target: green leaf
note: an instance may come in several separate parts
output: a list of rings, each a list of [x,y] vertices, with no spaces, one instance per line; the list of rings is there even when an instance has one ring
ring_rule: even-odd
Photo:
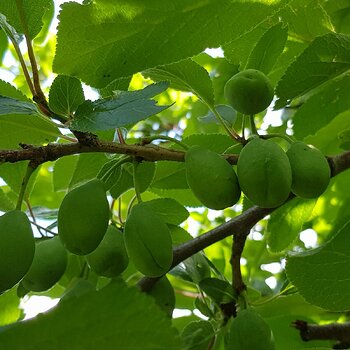
[[[39,116],[21,115],[11,115],[9,116],[0,116],[0,148],[7,149],[19,148],[19,143],[38,145],[54,141],[61,135],[58,128],[50,121]]]
[[[340,147],[345,150],[350,150],[350,129],[345,129],[347,130],[344,130],[338,134],[338,138],[340,141]]]
[[[6,50],[7,52],[8,46],[8,39],[4,31],[0,31],[0,65],[2,65],[3,60]],[[1,28],[1,23],[0,26]]]
[[[64,191],[68,190],[71,179],[76,168],[77,162],[80,156],[72,155],[73,156],[68,156],[60,158],[56,161],[54,165],[53,180],[53,185],[54,191]]]
[[[144,71],[143,75],[150,78],[155,81],[170,81],[170,87],[171,87],[177,90],[191,92],[204,102],[211,106],[214,104],[214,100],[212,83],[208,73],[204,68],[192,60],[190,58],[182,61],[168,65],[160,66]]]
[[[216,105],[215,108],[222,118],[226,121],[229,126],[232,126],[235,122],[237,118],[237,113],[231,106],[225,105]],[[212,123],[221,124],[215,116],[213,112],[209,111],[207,115],[198,118],[201,122],[208,123]]]
[[[4,212],[8,211],[13,210],[15,209],[15,205],[13,202],[6,194],[3,190],[4,189],[0,188],[0,211],[4,211]]]
[[[49,105],[51,110],[59,115],[70,116],[78,107],[81,104],[85,101],[84,94],[81,83],[77,78],[62,75],[58,75],[53,82],[50,89],[49,98]]]
[[[157,198],[159,199],[154,199],[150,201],[144,202],[146,205],[150,206],[152,210],[158,215],[162,217],[167,224],[178,225],[187,219],[190,213],[180,204],[176,200],[168,198]]]
[[[318,1],[312,0],[292,0],[288,1],[283,1],[279,3],[279,8],[270,16],[264,21],[257,21],[254,27],[246,31],[229,43],[224,45],[225,57],[227,57],[231,63],[238,64],[244,67],[252,50],[252,46],[259,41],[266,31],[272,26],[280,22],[288,24],[289,35],[291,40],[288,44],[288,49],[279,57],[284,59],[278,62],[276,69],[283,71],[294,59],[297,53],[295,44],[305,46],[304,42],[310,42],[317,36],[323,35],[334,30],[329,17]],[[300,38],[300,40],[295,40],[295,38]],[[248,17],[250,14],[246,14]]]
[[[9,24],[6,17],[0,12],[0,27],[11,41],[16,43],[19,44],[22,38],[23,37],[19,35],[14,27]]]
[[[114,80],[105,87],[98,90],[101,96],[101,97],[106,98],[115,95],[115,93],[121,90],[126,91],[128,90],[131,79],[131,77],[127,77],[125,78],[118,78]]]
[[[133,179],[132,172],[128,171],[127,168],[128,164],[123,164],[122,169],[120,177],[119,177],[117,182],[110,188],[110,193],[113,198],[116,199],[125,192],[130,189],[134,186],[134,182]]]
[[[211,151],[219,153],[223,153],[227,148],[231,146],[234,142],[228,135],[224,134],[192,134],[182,140],[184,144],[189,145],[187,146],[198,145],[204,147],[211,150]]]
[[[97,175],[97,178],[101,179],[104,183],[106,191],[107,190],[109,190],[119,179],[121,175],[122,170],[121,155],[117,155],[111,159],[104,164],[99,171]]]
[[[141,193],[146,191],[152,182],[154,177],[156,166],[154,162],[151,162],[143,161],[139,163],[138,162],[135,173],[138,189]],[[128,165],[125,166],[128,168]]]
[[[80,154],[73,174],[69,186],[70,189],[97,176],[98,173],[102,166],[106,163],[107,159],[106,155],[102,153],[88,153],[84,154]]]
[[[20,300],[17,296],[16,292],[16,288],[13,288],[0,295],[0,326],[2,326],[15,322],[19,319],[21,315],[21,311],[19,307],[20,301]]]
[[[214,329],[209,321],[196,321],[188,324],[184,329],[181,336],[183,340],[184,345],[183,350],[199,350],[208,349],[209,344],[212,342],[215,335]]]
[[[236,299],[233,293],[233,288],[231,284],[226,281],[215,278],[207,278],[199,281],[199,287],[211,298],[219,305],[222,303],[228,303],[233,301]]]
[[[146,3],[142,0],[137,0],[120,8],[120,4],[110,0],[99,0],[83,6],[73,2],[62,5],[58,30],[58,43],[56,55],[54,62],[54,72],[63,74],[77,76],[90,85],[101,88],[117,78],[130,76],[135,73],[161,65],[177,62],[183,59],[194,56],[209,47],[219,47],[222,43],[230,41],[249,31],[259,23],[267,19],[281,4],[269,5],[258,3],[234,2],[227,0],[210,0],[196,3],[150,0]]]
[[[188,187],[185,170],[184,164],[179,162],[165,161],[157,162],[156,169],[154,180],[151,187],[153,188],[166,189],[187,189]]]
[[[259,70],[267,74],[271,71],[284,48],[287,40],[288,34],[288,30],[287,26],[283,27],[283,23],[277,23],[277,24],[269,28],[263,35],[257,43],[250,54],[247,62],[246,69],[250,69],[251,68]]]
[[[16,100],[16,99],[4,96],[0,96],[0,115],[10,115],[14,114],[21,115],[38,115],[39,113],[38,109],[37,108],[34,103],[24,101]]]
[[[350,74],[346,73],[328,82],[325,86],[312,96],[298,109],[293,118],[295,137],[298,139],[302,139],[308,135],[315,134],[320,129],[330,123],[336,116],[350,108]],[[350,59],[349,61],[349,68],[350,66]]]
[[[195,207],[201,207],[203,206],[202,202],[201,204],[190,189],[167,189],[153,188],[152,186],[151,191],[159,196],[174,199],[184,206]]]
[[[161,112],[170,106],[157,106],[156,101],[149,99],[155,96],[166,90],[169,84],[166,82],[159,83],[150,85],[142,90],[130,91],[119,91],[115,96],[108,98],[95,101],[86,101],[78,107],[71,125],[73,129],[81,131],[94,131],[107,130],[136,123]]]
[[[18,33],[29,34],[29,38],[33,39],[37,36],[41,29],[43,25],[42,19],[45,13],[52,6],[52,0],[24,0],[20,1],[6,0],[2,0],[0,3],[0,12],[6,16],[8,22],[15,28]]]
[[[297,288],[300,294],[310,303],[332,311],[344,311],[349,309],[350,299],[350,277],[349,273],[350,255],[349,257],[350,245],[349,235],[350,233],[350,220],[338,232],[333,238],[318,248],[296,255],[288,257],[287,262],[286,270],[288,278]]]
[[[316,203],[317,199],[305,200],[299,198],[295,198],[273,212],[268,222],[267,229],[268,237],[267,242],[271,251],[276,253],[284,250],[289,247],[298,236],[305,222],[310,219],[311,215]]]
[[[48,313],[40,314],[35,318],[30,320],[13,324],[2,329],[0,336],[0,342],[3,350],[17,350],[21,349],[34,350],[63,349],[78,350],[103,349],[107,350],[118,349],[128,350],[141,349],[147,350],[162,349],[176,350],[180,349],[180,341],[177,331],[171,326],[171,322],[166,316],[156,305],[152,298],[140,292],[135,288],[129,288],[121,282],[115,282],[96,292],[88,292],[78,297],[72,296],[63,301]]]
[[[27,102],[31,102],[30,101],[21,91],[16,89],[14,86],[9,83],[2,80],[0,80],[0,95],[14,99]]]
[[[280,107],[284,106],[288,101],[304,94],[318,87],[327,81],[335,78],[350,69],[350,36],[342,34],[330,33],[316,38],[289,67],[285,74],[279,82],[276,90],[276,94],[279,98],[278,105]]]

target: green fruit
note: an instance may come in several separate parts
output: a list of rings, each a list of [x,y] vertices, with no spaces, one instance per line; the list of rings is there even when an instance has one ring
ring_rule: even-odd
[[[236,318],[232,322],[230,326],[227,343],[225,345],[225,350],[250,350],[254,349],[265,350],[275,350],[273,335],[269,326],[261,317],[258,313],[251,309],[247,309],[239,312]]]
[[[173,288],[166,276],[165,276],[158,280],[149,293],[148,294],[152,296],[155,300],[157,305],[167,314],[167,316],[171,318],[172,316],[173,311],[175,307],[175,293]]]
[[[292,172],[288,157],[281,147],[272,141],[268,140],[263,140],[259,138],[254,138],[244,147],[240,154],[237,165],[237,170],[239,182],[243,193],[255,204],[264,208],[271,208],[276,207],[284,203],[288,197],[291,189],[292,179]]]
[[[75,254],[80,255],[85,255],[90,253],[95,250],[102,240],[108,226],[109,218],[109,205],[106,196],[104,185],[101,180],[95,179],[74,189],[67,194],[63,200],[58,213],[58,232],[61,240],[66,249]]]
[[[30,291],[39,292],[47,290],[57,283],[64,273],[67,265],[67,252],[60,241],[59,237],[54,237],[38,243],[36,245],[34,258],[31,266],[28,272],[22,281],[23,287]]]
[[[127,219],[125,224],[124,233],[125,244],[129,257],[133,262],[137,270],[148,276],[156,277],[165,274],[171,267],[173,255],[172,252],[172,243],[170,231],[163,219],[153,212],[146,203],[140,203],[133,207],[130,214]]]
[[[274,90],[268,77],[263,73],[255,69],[248,69],[238,73],[228,80],[224,88],[224,94],[230,105],[236,110],[244,114],[251,115],[261,112],[269,106],[274,96]]]
[[[218,154],[207,149],[197,146],[193,146],[185,153],[185,165],[187,181],[189,186],[196,197],[208,208],[218,210],[224,209],[233,205],[239,200],[240,194],[240,190],[236,174],[232,166],[223,158]]]
[[[123,233],[113,226],[109,226],[103,239],[97,248],[91,253],[86,256],[86,259],[90,267],[96,274],[110,278],[118,276],[120,274],[127,268],[129,261],[125,246]]]
[[[330,169],[327,160],[320,150],[310,147],[302,142],[294,142],[286,153],[290,161],[292,172],[292,192],[302,198],[316,198],[322,194],[326,189],[330,180]]]
[[[25,213],[17,210],[13,210],[6,213],[0,217],[0,293],[11,288],[21,280],[30,268],[33,260],[35,249],[35,242],[30,223]]]

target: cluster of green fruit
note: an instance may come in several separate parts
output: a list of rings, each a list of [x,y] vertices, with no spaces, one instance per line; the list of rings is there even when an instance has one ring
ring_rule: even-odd
[[[0,264],[0,292],[6,291],[20,282],[19,288],[22,295],[30,291],[41,292],[49,289],[59,281],[66,269],[68,252],[85,257],[86,261],[91,269],[98,275],[110,278],[118,276],[127,268],[130,258],[138,270],[148,276],[162,276],[170,269],[172,261],[172,243],[170,231],[164,220],[153,212],[147,202],[138,204],[133,207],[124,227],[124,232],[109,224],[110,212],[104,184],[101,180],[95,179],[70,191],[63,200],[58,213],[58,236],[35,242],[30,222],[25,213],[17,210],[8,212],[0,217],[0,251],[2,258]],[[170,317],[175,304],[175,297],[173,289],[169,281],[164,276],[155,286],[150,293]]]
[[[129,257],[139,271],[148,276],[160,276],[167,272],[172,262],[172,244],[170,230],[163,220],[150,209],[146,202],[134,205],[125,223],[123,233],[113,226],[108,226],[110,212],[104,184],[101,180],[95,179],[70,191],[63,200],[58,213],[58,231],[62,242],[66,249],[74,254],[85,255],[86,259],[92,270],[102,276],[113,277],[124,271],[128,264]]]
[[[187,151],[185,157],[185,162],[187,181],[189,186],[197,198],[208,208],[218,210],[224,209],[233,205],[239,200],[241,191],[256,205],[265,208],[273,208],[285,203],[291,192],[304,199],[319,197],[326,189],[330,180],[330,169],[326,157],[317,149],[302,142],[293,142],[286,152],[276,143],[270,139],[261,138],[257,135],[253,135],[244,146],[240,152],[237,165],[237,174],[225,159],[218,154],[202,147],[194,146]],[[273,89],[269,80],[263,73],[252,69],[248,69],[233,76],[225,85],[225,95],[232,106],[241,113],[252,115],[260,112],[268,107],[273,98]]]
[[[14,210],[6,213],[0,217],[0,239],[1,243],[0,248],[1,259],[0,264],[0,293],[9,289],[21,281],[21,286],[22,290],[40,292],[51,288],[62,276],[65,271],[67,263],[67,252],[63,247],[58,237],[48,239],[35,243],[31,225],[26,214],[18,210]]]

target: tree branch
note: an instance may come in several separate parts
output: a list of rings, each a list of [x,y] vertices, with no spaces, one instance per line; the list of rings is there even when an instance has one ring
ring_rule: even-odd
[[[243,280],[240,265],[240,261],[243,251],[247,237],[250,232],[250,227],[248,230],[240,232],[235,235],[233,235],[232,248],[231,264],[232,270],[232,284],[235,295],[240,295],[242,291],[246,290],[246,286]]]
[[[241,232],[249,232],[252,227],[259,221],[275,209],[267,209],[254,206],[240,215],[221,225],[205,233],[174,248],[173,253],[173,261],[171,267],[172,269],[174,267],[184,260],[217,242],[231,235],[237,235]],[[152,288],[154,284],[158,279],[158,278],[145,277],[140,280],[138,284],[142,291],[147,291]]]
[[[310,324],[305,321],[297,320],[291,324],[292,326],[299,330],[301,338],[305,341],[320,340],[335,340],[339,342],[332,348],[337,349],[348,349],[350,346],[350,322],[344,323],[333,323],[325,325]]]
[[[148,161],[167,160],[180,162],[184,161],[184,152],[182,151],[173,150],[153,145],[145,145],[147,146],[120,144],[111,142],[98,141],[90,144],[86,142],[82,143],[56,144],[52,143],[45,146],[41,146],[21,145],[24,149],[12,150],[0,150],[0,163],[8,162],[13,163],[26,160],[31,160],[39,164],[49,161],[53,161],[65,156],[83,153],[92,153],[97,152],[115,154],[124,154],[137,157]],[[234,159],[238,157],[230,156],[230,159]]]

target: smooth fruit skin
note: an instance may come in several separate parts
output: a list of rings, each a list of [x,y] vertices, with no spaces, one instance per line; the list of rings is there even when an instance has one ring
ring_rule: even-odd
[[[151,290],[148,294],[152,296],[155,300],[157,305],[164,311],[169,318],[171,318],[173,311],[175,307],[175,293],[173,287],[165,275],[155,283]]]
[[[211,209],[220,210],[233,206],[239,200],[241,192],[240,189],[237,176],[232,166],[223,158],[218,154],[212,151],[199,146],[193,146],[185,153],[185,165],[187,182],[192,191],[202,204]]]
[[[290,161],[292,172],[292,192],[299,197],[307,199],[310,198],[316,198],[322,194],[326,189],[330,180],[330,168],[326,158],[319,149],[313,148],[302,142],[294,142],[286,153]]]
[[[0,293],[11,288],[21,280],[30,268],[33,260],[35,249],[35,242],[30,223],[25,213],[17,210],[13,210],[6,213],[0,217]]]
[[[254,349],[265,350],[275,350],[275,347],[272,333],[268,325],[261,317],[258,313],[251,309],[247,309],[239,312],[236,318],[234,318],[230,326],[229,334],[227,343],[225,345],[225,350],[250,350]]]
[[[35,255],[31,266],[28,272],[22,281],[23,286],[30,291],[39,292],[47,290],[57,283],[64,273],[67,265],[67,252],[63,246],[58,236],[36,243]]]
[[[91,269],[97,274],[105,277],[112,278],[117,276],[123,272],[128,266],[129,260],[125,246],[124,237],[123,233],[119,230],[113,226],[109,226],[103,239],[97,248],[91,253],[86,256],[86,259]]]
[[[136,205],[132,208],[131,212],[126,221],[124,229],[124,236],[126,248],[130,259],[134,264],[136,269],[147,276],[156,277],[163,275],[170,269],[173,257],[171,234],[169,229],[161,217],[157,216],[144,202]]]
[[[224,88],[224,94],[230,105],[236,110],[244,114],[251,115],[264,111],[271,103],[274,95],[274,90],[268,77],[260,71],[255,69],[248,69],[238,73],[228,80]]]
[[[63,200],[58,213],[58,233],[61,240],[66,249],[75,254],[80,255],[85,255],[90,253],[97,248],[103,238],[108,226],[109,218],[109,206],[105,191],[104,184],[100,179],[95,179],[74,189],[67,194]]]
[[[240,185],[243,192],[254,204],[264,208],[274,208],[284,203],[287,199],[290,193],[292,181],[292,172],[288,157],[279,145],[269,140],[263,140],[259,138],[254,138],[244,147],[240,154],[237,165],[237,172]]]

